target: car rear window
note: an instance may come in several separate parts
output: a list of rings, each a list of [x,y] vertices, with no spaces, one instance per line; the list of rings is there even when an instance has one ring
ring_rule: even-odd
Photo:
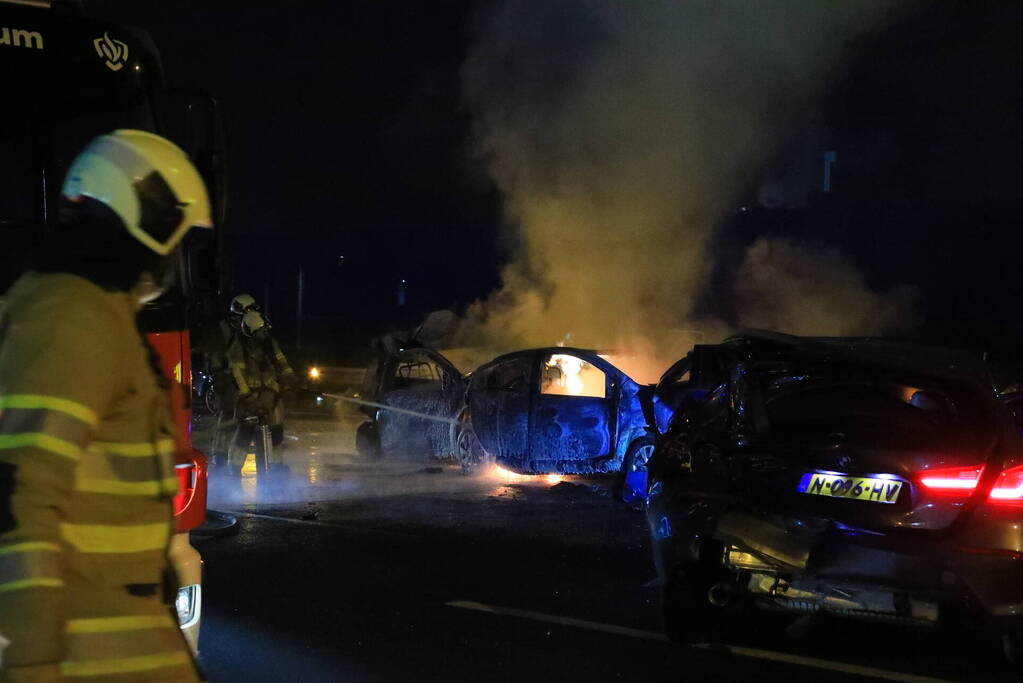
[[[780,435],[813,438],[839,434],[852,439],[862,437],[882,445],[902,447],[927,447],[976,446],[990,435],[991,420],[980,397],[965,389],[918,381],[902,382],[896,380],[870,381],[846,377],[815,374],[782,374],[763,378],[763,412],[769,430]]]

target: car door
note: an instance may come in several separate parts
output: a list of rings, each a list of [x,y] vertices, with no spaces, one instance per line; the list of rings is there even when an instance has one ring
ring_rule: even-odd
[[[389,454],[405,454],[419,456],[439,456],[450,455],[452,446],[452,424],[448,421],[457,417],[463,395],[462,382],[456,370],[439,355],[427,349],[413,349],[402,352],[388,364],[384,384],[386,389],[378,402],[396,409],[381,408],[378,412],[377,423],[383,451]]]
[[[536,364],[536,356],[525,354],[498,361],[474,373],[469,396],[469,403],[473,427],[484,449],[496,458],[497,462],[512,469],[522,469],[529,456],[529,429],[531,393]]]
[[[612,455],[612,439],[615,420],[612,377],[590,359],[573,351],[545,353],[539,360],[539,380],[533,403],[533,420],[530,438],[530,469],[534,471],[586,471],[592,467],[591,461]]]

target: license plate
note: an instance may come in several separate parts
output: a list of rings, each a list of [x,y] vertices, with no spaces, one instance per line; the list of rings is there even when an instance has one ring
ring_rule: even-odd
[[[797,490],[802,493],[847,499],[893,504],[897,501],[903,482],[892,479],[817,473],[806,473],[802,478]]]

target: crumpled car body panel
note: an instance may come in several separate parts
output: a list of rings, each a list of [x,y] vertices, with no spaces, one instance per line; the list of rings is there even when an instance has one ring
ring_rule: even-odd
[[[519,351],[496,358],[473,373],[468,392],[468,404],[473,427],[486,451],[504,468],[523,474],[563,473],[574,474],[613,472],[619,470],[629,445],[636,437],[649,433],[647,416],[641,401],[639,385],[617,368],[592,351],[559,347]],[[568,395],[561,393],[544,393],[541,376],[546,360],[553,356],[573,358],[600,371],[606,380],[603,395]]]
[[[754,602],[795,611],[829,611],[854,617],[933,625],[951,604],[953,614],[1002,628],[1023,628],[1023,580],[1006,581],[1023,555],[1023,506],[1003,505],[986,497],[991,484],[978,483],[976,491],[947,474],[925,483],[930,472],[964,469],[996,473],[1016,464],[1023,449],[1019,428],[993,391],[984,363],[963,353],[877,340],[812,339],[753,333],[694,350],[690,363],[692,377],[678,385],[677,411],[659,442],[649,465],[651,484],[647,512],[656,563],[663,582],[684,574],[686,566],[713,558],[713,564],[751,594]],[[892,496],[874,492],[896,482],[900,489]]]
[[[368,369],[363,394],[367,400],[400,409],[373,408],[366,411],[376,423],[383,454],[444,457],[455,453],[460,419],[471,425],[486,452],[501,466],[522,474],[566,473],[571,474],[618,472],[632,442],[651,433],[652,391],[641,386],[593,351],[555,347],[520,351],[494,359],[464,378],[437,350],[409,347],[379,358]],[[542,387],[545,360],[552,357],[571,358],[579,366],[604,376],[603,390],[588,387],[589,395],[569,395],[563,386],[559,393],[545,392]]]

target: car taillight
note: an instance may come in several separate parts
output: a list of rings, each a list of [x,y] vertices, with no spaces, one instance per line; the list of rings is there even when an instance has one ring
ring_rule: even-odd
[[[1003,471],[995,482],[989,497],[992,502],[1023,504],[1023,464]]]
[[[982,472],[982,467],[974,466],[946,468],[927,470],[920,474],[920,482],[931,492],[947,495],[968,497],[977,486]]]
[[[195,463],[176,464],[176,471],[178,482],[178,493],[174,496],[173,503],[173,512],[175,516],[180,514],[187,506],[191,499],[194,492],[195,484]]]
[[[932,493],[966,498],[970,496],[976,488],[980,480],[983,468],[975,466],[928,470],[920,474],[920,482]],[[1023,504],[1023,464],[1001,471],[988,496],[989,502],[1007,504]]]

